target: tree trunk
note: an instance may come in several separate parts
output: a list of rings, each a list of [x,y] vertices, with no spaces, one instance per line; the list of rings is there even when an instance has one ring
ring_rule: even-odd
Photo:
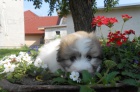
[[[72,16],[74,24],[74,27],[75,31],[83,30],[89,32],[90,32],[95,30],[95,26],[94,29],[91,25],[92,19],[94,17],[92,7],[94,2],[93,1],[95,0],[69,0],[69,3]]]

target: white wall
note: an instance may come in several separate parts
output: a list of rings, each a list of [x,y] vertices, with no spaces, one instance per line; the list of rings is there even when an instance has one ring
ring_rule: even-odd
[[[28,47],[33,46],[35,46],[40,45],[40,41],[43,36],[43,34],[37,34],[35,35],[26,35],[25,40],[25,42]]]
[[[117,24],[116,22],[113,28],[115,30],[120,30],[123,23],[123,21],[121,17],[122,14],[127,14],[133,17],[133,18],[126,22],[124,28],[122,29],[127,30],[132,29],[136,31],[136,35],[139,36],[140,36],[140,6],[135,7],[137,6],[135,6],[131,7],[133,6],[128,6],[126,7],[122,7],[114,9],[108,12],[102,11],[104,10],[99,10],[95,15],[95,16],[99,15],[102,16],[111,17],[115,17],[117,18],[119,22]],[[67,16],[67,27],[68,33],[74,32],[74,27],[72,17],[70,14]],[[108,30],[108,27],[104,26],[103,28],[102,26],[102,30],[105,37],[107,36],[109,28]],[[100,35],[97,27],[96,33],[97,31],[97,35],[101,36]]]
[[[0,0],[0,25],[1,23],[0,30],[0,48],[4,48],[19,47],[23,45],[24,45],[25,38],[24,33],[24,18],[23,3],[24,0]]]
[[[48,41],[53,40],[57,38],[57,36],[56,31],[60,31],[60,37],[63,37],[67,35],[67,32],[66,27],[57,27],[53,28],[54,27],[45,29],[45,38],[44,36],[45,42],[50,42]]]

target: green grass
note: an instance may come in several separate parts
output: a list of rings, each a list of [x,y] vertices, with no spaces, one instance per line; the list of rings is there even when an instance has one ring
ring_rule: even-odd
[[[4,57],[5,56],[12,54],[17,54],[21,51],[26,52],[30,49],[27,47],[21,47],[23,48],[13,49],[0,49],[0,59]]]

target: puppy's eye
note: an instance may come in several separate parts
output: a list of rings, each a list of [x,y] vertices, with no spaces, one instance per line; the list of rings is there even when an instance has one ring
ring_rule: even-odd
[[[92,57],[91,55],[87,55],[86,57],[89,61],[93,58]]]
[[[70,59],[72,62],[76,60],[76,56],[71,56]]]

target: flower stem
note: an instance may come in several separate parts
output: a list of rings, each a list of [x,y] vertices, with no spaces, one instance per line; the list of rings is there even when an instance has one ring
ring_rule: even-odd
[[[101,35],[101,37],[103,41],[104,42],[105,42],[104,37],[100,26],[99,28]]]
[[[121,33],[122,33],[125,22],[123,22],[121,29]]]
[[[109,31],[112,32],[112,28],[111,26]]]
[[[110,69],[111,68],[108,68],[104,75],[97,83],[98,84],[105,78],[108,73]]]

